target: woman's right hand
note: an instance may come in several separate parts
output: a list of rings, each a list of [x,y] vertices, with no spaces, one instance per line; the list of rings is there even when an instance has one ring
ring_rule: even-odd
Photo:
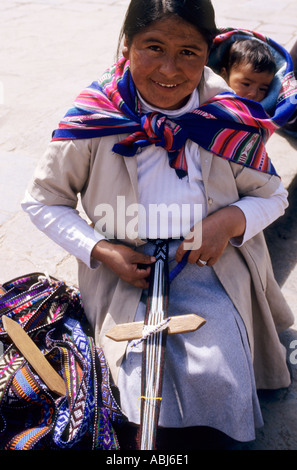
[[[97,260],[103,263],[123,280],[135,286],[143,289],[148,287],[148,279],[151,268],[150,266],[155,262],[155,258],[149,255],[137,252],[125,245],[113,243],[105,240],[102,240],[96,244],[92,251],[91,256]]]

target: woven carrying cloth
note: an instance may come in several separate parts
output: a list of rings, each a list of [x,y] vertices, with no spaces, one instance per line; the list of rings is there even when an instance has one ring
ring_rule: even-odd
[[[125,420],[113,396],[112,385],[109,380],[109,371],[102,350],[94,345],[93,339],[89,334],[79,293],[76,289],[68,286],[64,283],[36,272],[3,284],[0,299],[0,319],[4,314],[19,323],[64,380],[67,396],[59,397],[46,386],[11,341],[5,331],[0,320],[0,340],[4,346],[4,353],[0,359],[0,450],[48,450],[71,449],[79,450],[118,449],[118,441],[113,429],[113,424]]]
[[[288,69],[279,96],[274,116],[270,116],[259,103],[239,97],[231,93],[221,93],[190,113],[171,120],[163,114],[156,112],[141,114],[139,102],[129,67],[129,62],[122,57],[116,64],[105,72],[100,80],[94,82],[79,95],[53,134],[53,140],[80,139],[128,133],[129,135],[113,147],[113,151],[121,155],[129,157],[134,156],[139,149],[154,144],[167,150],[170,165],[181,179],[187,174],[187,164],[184,150],[185,140],[190,139],[218,156],[261,171],[275,174],[275,170],[266,152],[265,144],[272,133],[288,120],[295,108],[292,104],[292,98],[296,96],[296,87],[293,79],[292,64],[288,64]]]

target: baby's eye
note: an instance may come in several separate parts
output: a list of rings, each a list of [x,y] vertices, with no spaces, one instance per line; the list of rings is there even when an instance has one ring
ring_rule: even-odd
[[[246,87],[249,87],[249,83],[247,82],[242,82],[241,84]]]

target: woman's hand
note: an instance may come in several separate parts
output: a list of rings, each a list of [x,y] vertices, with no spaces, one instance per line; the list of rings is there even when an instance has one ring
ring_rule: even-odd
[[[177,249],[175,259],[179,263],[187,251],[190,251],[188,258],[188,262],[192,264],[196,263],[200,266],[207,265],[211,266],[216,263],[224,251],[230,239],[234,237],[242,237],[245,231],[246,222],[243,212],[236,206],[228,206],[206,217],[203,221],[199,222],[180,245]]]
[[[109,268],[123,280],[135,286],[143,289],[148,287],[148,278],[151,268],[149,266],[155,262],[155,258],[145,254],[137,252],[125,245],[117,244],[104,240],[102,240],[96,244],[92,251],[92,257],[108,266]]]

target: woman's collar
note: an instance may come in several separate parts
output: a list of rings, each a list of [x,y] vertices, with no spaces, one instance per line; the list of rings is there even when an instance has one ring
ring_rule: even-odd
[[[153,106],[146,102],[139,93],[137,90],[137,94],[139,101],[142,113],[146,114],[152,112],[157,112],[165,115],[171,117],[178,117],[190,112],[199,107],[199,96],[198,91],[199,90],[195,89],[190,96],[186,104],[182,107],[176,110],[166,110],[159,108]]]

